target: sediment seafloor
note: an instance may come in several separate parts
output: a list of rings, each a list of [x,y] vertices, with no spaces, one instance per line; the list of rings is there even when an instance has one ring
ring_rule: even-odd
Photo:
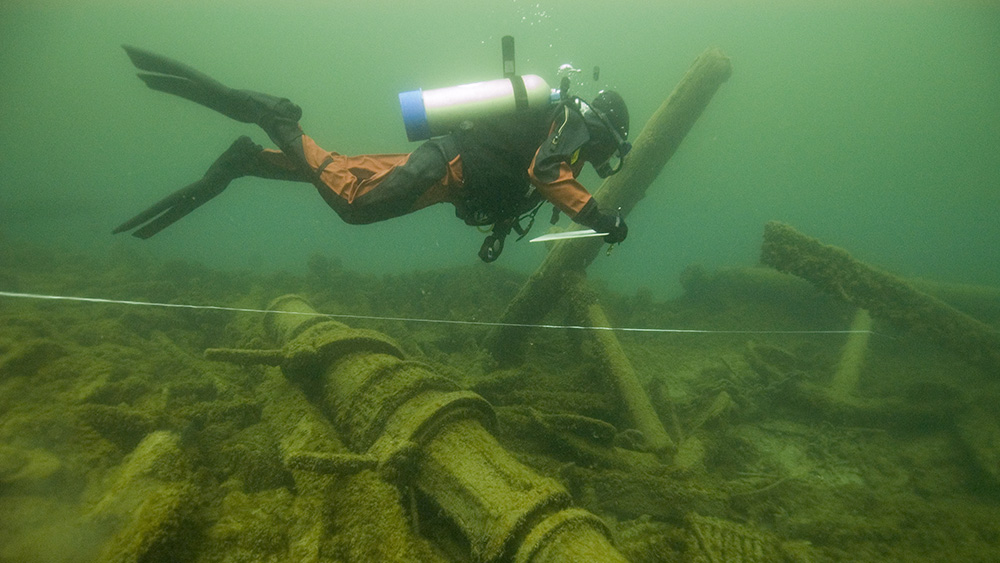
[[[625,296],[597,286],[598,299],[615,327],[690,329],[724,332],[615,332],[676,449],[663,455],[648,453],[579,329],[526,329],[527,361],[500,369],[483,346],[491,327],[482,324],[498,319],[526,277],[491,264],[390,276],[363,275],[346,270],[333,258],[313,257],[304,274],[222,272],[184,261],[161,263],[131,256],[100,259],[8,245],[0,250],[0,291],[263,310],[274,297],[294,292],[347,325],[385,333],[412,359],[487,399],[496,413],[495,436],[518,461],[567,488],[574,504],[602,518],[617,549],[630,561],[988,561],[1000,555],[1000,376],[876,321],[869,338],[851,340],[848,334],[796,332],[848,330],[857,310],[793,277],[762,268],[685,271],[682,297],[662,302],[648,290]],[[275,349],[259,313],[6,297],[0,299],[0,560],[7,562],[88,561],[469,561],[471,543],[428,497],[406,486],[406,456],[390,470],[358,456],[313,479],[288,445],[337,439],[334,426],[277,367],[233,365],[204,359],[206,348]],[[937,285],[926,290],[994,328],[1000,327],[1000,300],[994,290]],[[561,324],[572,315],[556,306],[550,324]],[[857,370],[845,388],[841,371]]]

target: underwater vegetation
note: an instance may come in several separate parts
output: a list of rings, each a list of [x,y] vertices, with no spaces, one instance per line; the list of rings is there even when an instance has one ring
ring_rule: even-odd
[[[960,354],[873,317],[859,322],[855,307],[795,277],[764,268],[687,269],[682,297],[666,301],[594,287],[589,295],[613,326],[723,331],[694,333],[614,332],[615,346],[582,329],[525,329],[522,362],[500,365],[487,350],[491,327],[461,322],[498,319],[527,276],[485,265],[380,277],[349,272],[331,258],[315,255],[304,274],[224,272],[189,262],[118,256],[104,260],[6,244],[0,252],[0,280],[5,291],[256,309],[305,307],[346,317],[286,316],[234,311],[5,298],[0,313],[0,558],[4,561],[375,561],[580,560],[600,548],[606,561],[990,561],[1000,547],[1000,427],[994,407],[1000,394],[997,375]],[[992,289],[912,284],[995,329],[1000,323],[1000,300]],[[638,429],[608,361],[628,364],[667,442],[656,446]],[[555,304],[546,322],[576,324],[573,299]],[[793,331],[846,330],[870,325],[872,333],[832,334]]]

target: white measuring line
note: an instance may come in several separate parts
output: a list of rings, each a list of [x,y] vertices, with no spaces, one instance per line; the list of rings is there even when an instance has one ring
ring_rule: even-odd
[[[392,321],[498,327],[560,329],[589,330],[605,330],[626,332],[723,334],[832,334],[875,333],[867,330],[723,330],[625,327],[598,327],[579,325],[531,324],[513,323],[398,317],[346,314],[316,313],[207,305],[201,305],[151,302],[85,297],[40,294],[0,291],[0,297],[18,298],[136,306],[224,311],[263,314],[271,313],[342,319]]]

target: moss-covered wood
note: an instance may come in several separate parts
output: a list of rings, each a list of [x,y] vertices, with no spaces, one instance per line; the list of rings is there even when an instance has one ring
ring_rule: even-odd
[[[907,333],[926,338],[995,374],[1000,375],[1000,334],[988,325],[963,313],[940,300],[917,290],[905,280],[855,259],[845,250],[825,244],[799,232],[789,225],[772,221],[765,226],[760,262],[781,271],[793,274],[809,281],[822,290],[870,312],[873,318],[888,321]]]

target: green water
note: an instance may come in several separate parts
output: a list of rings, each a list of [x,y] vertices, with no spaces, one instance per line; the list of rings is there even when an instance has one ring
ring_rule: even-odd
[[[290,463],[316,453],[349,451],[341,443],[361,418],[331,411],[319,375],[224,363],[205,358],[206,348],[269,350],[278,346],[263,315],[246,312],[292,292],[353,327],[385,333],[414,364],[432,366],[443,379],[428,385],[328,385],[423,395],[446,379],[485,398],[495,409],[497,443],[607,523],[616,545],[634,562],[740,559],[744,548],[784,561],[994,561],[1000,542],[1000,401],[992,339],[1000,322],[1000,3],[961,1],[293,1],[0,0],[0,561],[478,561],[461,513],[445,514],[450,490],[408,485],[409,441],[378,461],[378,471],[329,476]],[[120,43],[170,55],[231,85],[287,96],[304,108],[303,128],[325,148],[343,153],[409,152],[397,104],[397,92],[497,78],[501,74],[500,37],[517,37],[518,70],[557,82],[556,68],[601,66],[601,81],[582,80],[574,88],[581,97],[616,88],[629,102],[635,133],[706,48],[719,47],[732,59],[733,70],[629,220],[630,238],[587,271],[603,312],[591,306],[589,291],[560,299],[541,323],[504,341],[525,348],[512,367],[497,363],[495,323],[541,262],[545,247],[511,240],[498,264],[480,265],[476,253],[484,236],[440,206],[374,226],[346,226],[307,185],[242,178],[207,205],[146,242],[110,230],[155,201],[194,180],[240,134],[267,143],[258,129],[149,89],[136,78]],[[765,222],[777,220],[915,283],[989,326],[956,324],[932,309],[910,323],[875,318],[870,339],[816,331],[848,329],[857,313],[852,305],[757,263]],[[572,331],[555,325],[607,316],[614,325],[696,332]],[[660,421],[677,451],[653,455],[635,421]],[[22,299],[27,293],[113,299],[113,302]],[[419,432],[428,442],[458,418],[443,416]],[[380,413],[424,412],[388,399]],[[520,489],[507,504],[512,516],[526,497]],[[522,530],[503,540],[509,546],[535,535]],[[595,190],[600,180],[588,169],[580,179]],[[340,461],[358,466],[359,445]],[[287,348],[308,355],[312,340]]]
[[[266,143],[264,133],[184,101],[145,89],[118,44],[135,44],[186,62],[229,84],[287,96],[304,108],[303,126],[323,147],[343,153],[409,152],[395,99],[398,92],[492,78],[500,75],[499,37],[516,36],[519,72],[540,74],[554,84],[559,64],[602,68],[600,82],[584,81],[577,92],[588,97],[600,87],[613,87],[626,96],[637,132],[702,50],[717,45],[732,58],[734,72],[630,218],[630,239],[609,258],[601,257],[591,271],[628,291],[645,285],[658,294],[673,294],[678,273],[691,263],[715,266],[755,264],[763,223],[774,218],[899,274],[994,286],[1000,278],[1000,150],[1000,7],[994,2],[605,2],[551,0],[490,2],[236,2],[38,1],[10,0],[0,6],[0,230],[5,239],[79,248],[98,256],[127,249],[154,257],[184,256],[225,268],[300,269],[308,256],[317,252],[342,259],[349,268],[382,273],[474,263],[483,235],[454,218],[451,206],[439,206],[395,221],[364,227],[344,225],[309,186],[243,179],[216,200],[148,242],[109,234],[112,227],[166,194],[198,178],[210,162],[240,133]],[[542,260],[543,247],[509,243],[501,264],[529,272]],[[600,183],[590,171],[582,178],[592,190]]]

